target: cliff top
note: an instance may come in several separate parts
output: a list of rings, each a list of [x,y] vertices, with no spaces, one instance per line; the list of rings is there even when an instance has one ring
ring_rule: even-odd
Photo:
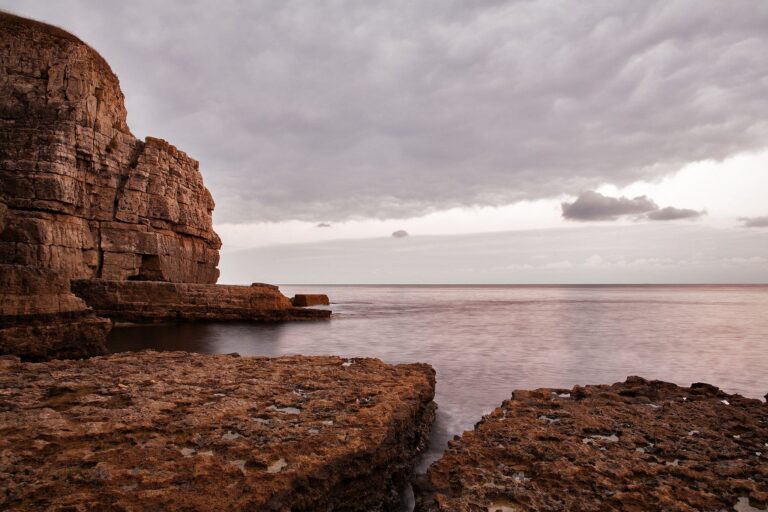
[[[28,18],[26,18],[4,11],[0,10],[0,32],[20,33],[22,31],[28,31],[33,33],[44,34],[54,39],[57,39],[85,47],[91,52],[96,61],[111,75],[117,78],[108,63],[96,50],[76,36],[69,32],[54,25]]]

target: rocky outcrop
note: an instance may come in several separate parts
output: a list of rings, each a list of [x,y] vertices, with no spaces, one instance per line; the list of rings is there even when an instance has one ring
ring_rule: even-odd
[[[473,430],[450,442],[444,457],[431,466],[417,493],[417,511],[549,511],[666,510],[670,511],[723,510],[755,510],[768,508],[768,405],[761,401],[727,394],[708,384],[694,384],[689,388],[633,377],[621,384],[514,392],[512,398],[479,422]]]
[[[27,360],[40,360],[59,357],[78,358],[105,352],[104,343],[112,324],[107,320],[96,316],[83,301],[70,292],[69,282],[50,270],[14,265],[0,265],[0,354],[16,354]]]
[[[327,319],[332,313],[328,310],[304,309],[294,307],[289,299],[280,293],[277,286],[258,283],[250,286],[220,285],[215,286],[181,283],[91,280],[76,280],[72,282],[72,290],[100,315],[117,321],[139,323],[177,321],[249,321],[272,322],[277,321]]]
[[[56,280],[55,287],[63,286],[71,279],[80,281],[77,287],[103,314],[118,319],[164,320],[211,319],[281,320],[329,317],[327,313],[297,312],[277,290],[259,292],[247,288],[217,287],[220,240],[212,227],[213,199],[203,183],[197,161],[163,140],[150,137],[141,142],[131,134],[118,79],[100,55],[76,37],[56,27],[0,12],[0,173],[0,279],[12,280],[26,269],[37,269]],[[0,289],[0,315],[9,329],[0,350],[34,359],[41,358],[48,346],[51,358],[69,354],[80,356],[102,353],[103,336],[91,339],[97,323],[81,301],[82,314],[77,317],[59,314],[51,329],[43,331],[35,317],[18,315],[4,305],[18,299],[18,293]],[[52,349],[64,342],[53,338],[56,330],[63,333],[72,349],[82,342],[82,350]],[[29,288],[27,299],[34,302],[34,291],[45,286]],[[182,286],[161,286],[156,282],[186,283]],[[88,287],[82,280],[98,280]],[[246,302],[254,308],[270,308],[246,310]]]
[[[86,360],[28,364],[5,358],[0,363],[0,510],[231,510],[358,511],[397,510],[399,488],[407,481],[413,457],[424,447],[434,412],[434,371],[426,364],[392,366],[373,359],[346,360],[334,357],[308,357],[254,358],[149,352],[120,354]]]
[[[323,294],[297,294],[291,299],[291,303],[296,307],[308,307],[322,305],[330,305],[330,301],[327,295]]]
[[[213,198],[203,184],[197,162],[161,139],[137,140],[128,129],[123,95],[118,80],[102,57],[71,34],[41,23],[0,13],[0,121],[0,201],[8,207],[5,229],[0,238],[0,262],[47,268],[72,278],[136,279],[215,284],[217,277],[219,239],[212,229]]]

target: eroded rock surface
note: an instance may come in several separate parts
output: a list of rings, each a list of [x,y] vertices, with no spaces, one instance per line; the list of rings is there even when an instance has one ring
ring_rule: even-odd
[[[619,384],[517,392],[477,424],[476,429],[451,442],[443,458],[433,464],[419,487],[417,510],[426,511],[627,511],[707,511],[742,510],[768,509],[768,406],[765,402],[727,394],[708,384],[694,384],[689,388],[633,377]]]
[[[397,509],[397,489],[408,477],[413,456],[424,447],[434,412],[434,371],[426,364],[392,366],[373,359],[346,360],[334,357],[301,357],[261,358],[147,352],[96,357],[88,360],[23,363],[5,357],[0,364],[0,510],[200,510],[361,511]]]

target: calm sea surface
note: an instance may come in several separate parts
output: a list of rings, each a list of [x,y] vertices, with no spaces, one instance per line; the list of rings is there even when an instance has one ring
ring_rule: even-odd
[[[438,416],[429,453],[421,467],[438,456],[451,436],[471,428],[480,417],[500,404],[515,389],[613,383],[633,374],[688,385],[699,380],[712,383],[731,393],[760,398],[768,392],[768,286],[577,286],[553,287],[498,286],[281,286],[281,291],[290,296],[297,292],[329,294],[334,315],[330,322],[290,323],[277,325],[203,324],[115,328],[109,340],[111,351],[139,350],[147,348],[247,355],[322,354],[375,357],[391,363],[426,361],[436,368]]]

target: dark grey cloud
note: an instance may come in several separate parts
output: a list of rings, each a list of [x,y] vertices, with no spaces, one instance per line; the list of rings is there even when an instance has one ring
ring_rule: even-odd
[[[574,3],[566,0],[515,2],[443,0],[403,0],[311,2],[166,0],[154,1],[59,0],[52,2],[0,0],[0,7],[49,21],[72,31],[98,49],[118,73],[127,97],[130,124],[137,134],[163,136],[201,161],[201,170],[217,201],[216,222],[299,219],[332,221],[368,217],[403,217],[461,205],[497,205],[595,188],[602,183],[623,184],[659,176],[693,160],[720,159],[736,152],[763,147],[768,139],[768,58],[768,2],[749,1],[673,0]]]
[[[638,215],[659,210],[657,204],[645,196],[641,196],[630,199],[625,197],[614,198],[606,196],[594,191],[587,191],[580,194],[573,203],[562,202],[562,216],[566,219],[580,221],[594,221],[615,220],[622,216],[631,215]]]
[[[332,227],[331,224],[323,222],[316,224],[317,229],[318,228],[328,228]]]
[[[408,232],[404,230],[397,230],[392,233],[391,236],[395,238],[404,238],[409,236]]]
[[[699,218],[706,214],[704,213],[706,212],[689,209],[670,207],[666,207],[647,213],[646,218],[657,221],[666,221],[688,219],[690,220]]]
[[[768,227],[768,216],[761,216],[759,217],[743,217],[739,219],[744,227],[759,228]]]

